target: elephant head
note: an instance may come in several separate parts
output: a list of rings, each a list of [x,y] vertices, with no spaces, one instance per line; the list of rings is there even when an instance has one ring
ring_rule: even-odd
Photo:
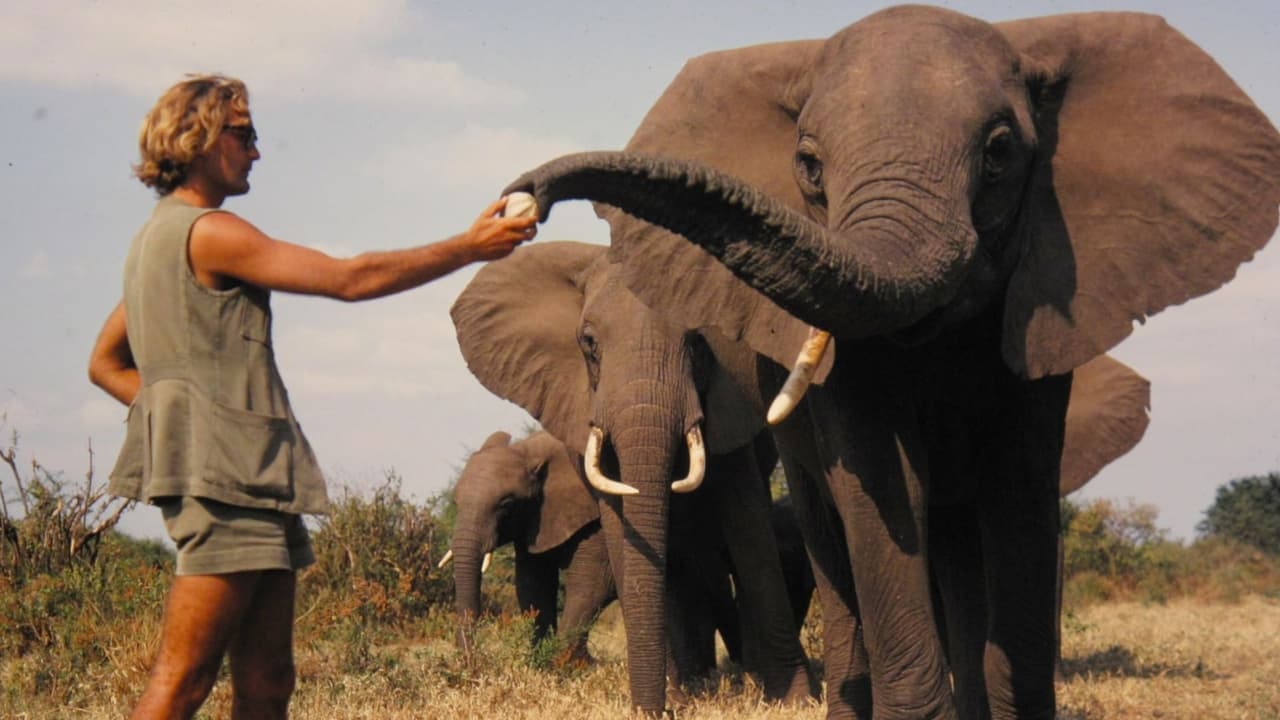
[[[574,463],[560,442],[546,432],[538,432],[514,443],[507,432],[495,432],[470,456],[457,481],[453,493],[457,514],[450,552],[454,565],[456,613],[462,621],[478,616],[480,608],[480,581],[484,559],[499,546],[513,542],[529,553],[540,554],[558,548],[586,526],[599,520],[598,506],[581,480]]]
[[[690,61],[651,110],[623,153],[587,153],[554,160],[511,184],[536,194],[544,220],[556,199],[596,199],[613,227],[613,254],[625,264],[628,285],[652,306],[673,311],[689,326],[715,326],[781,363],[790,364],[802,333],[792,317],[846,339],[881,335],[912,343],[992,305],[1002,311],[1001,354],[1010,370],[1029,379],[1067,372],[1126,338],[1136,321],[1220,286],[1267,241],[1275,228],[1280,186],[1280,137],[1265,116],[1204,52],[1155,16],[1123,13],[1064,15],[991,25],[944,9],[905,5],[878,12],[823,40],[778,43],[709,54]]]
[[[651,311],[623,286],[616,265],[608,261],[605,247],[569,242],[546,242],[516,250],[510,257],[482,267],[451,309],[462,353],[473,373],[488,390],[521,406],[570,449],[585,458],[586,471],[603,493],[621,494],[603,504],[614,509],[602,518],[608,540],[614,541],[609,519],[621,524],[618,541],[609,544],[627,631],[633,704],[661,709],[664,703],[666,566],[670,494],[697,484],[705,456],[748,445],[763,426],[760,409],[750,407],[713,360],[711,350],[698,335]]]

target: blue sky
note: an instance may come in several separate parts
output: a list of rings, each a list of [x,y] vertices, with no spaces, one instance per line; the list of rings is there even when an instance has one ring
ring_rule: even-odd
[[[187,72],[222,71],[248,82],[263,156],[251,178],[254,191],[225,205],[275,236],[341,255],[431,241],[459,232],[519,172],[567,151],[619,148],[685,59],[708,51],[770,41],[825,36],[886,4],[869,2],[530,3],[293,2],[60,2],[15,0],[0,5],[0,396],[1,432],[20,431],[22,456],[79,479],[87,467],[86,445],[92,439],[99,479],[104,480],[122,438],[124,410],[88,383],[85,370],[88,351],[102,320],[120,296],[120,271],[128,241],[153,204],[152,194],[129,176],[140,119],[160,92]],[[519,432],[528,415],[483,390],[464,367],[446,311],[476,269],[471,267],[426,287],[392,298],[358,304],[276,295],[276,352],[297,413],[334,485],[370,486],[392,467],[403,476],[405,492],[420,499],[444,487],[468,452],[496,428]],[[1144,441],[1082,491],[1086,496],[1128,498],[1160,507],[1160,524],[1188,538],[1219,484],[1234,477],[1280,470],[1280,243],[1273,241],[1222,290],[1153,317],[1112,353],[1153,381],[1152,423]],[[944,2],[942,6],[991,20],[1090,10],[1136,10],[1160,13],[1214,56],[1273,121],[1280,122],[1280,10],[1272,2],[1106,4],[1074,1]],[[539,238],[608,242],[605,228],[582,202],[558,207]],[[156,510],[143,507],[125,517],[123,529],[145,537],[163,535]]]

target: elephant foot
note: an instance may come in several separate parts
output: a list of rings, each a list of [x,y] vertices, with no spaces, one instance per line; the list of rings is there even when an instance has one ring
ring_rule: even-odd
[[[676,711],[681,709],[691,704],[692,699],[688,692],[678,683],[668,678],[666,693],[666,703],[667,709],[666,714],[671,715]]]
[[[585,643],[576,643],[561,650],[552,660],[553,667],[562,670],[582,671],[597,664],[595,658],[591,656]]]
[[[793,672],[789,678],[783,678],[765,684],[765,694],[767,699],[786,706],[803,706],[813,704],[819,697],[817,686],[806,669],[800,668]]]

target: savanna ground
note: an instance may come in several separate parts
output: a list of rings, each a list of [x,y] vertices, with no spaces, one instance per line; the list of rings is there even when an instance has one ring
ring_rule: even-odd
[[[395,475],[369,492],[346,492],[312,534],[318,561],[300,575],[296,647],[298,685],[290,716],[301,720],[344,719],[473,718],[583,720],[625,717],[629,711],[623,637],[615,604],[592,630],[590,646],[598,662],[587,667],[564,663],[564,646],[554,640],[532,645],[530,620],[513,612],[510,556],[499,555],[484,584],[490,614],[476,626],[472,652],[461,652],[453,640],[450,574],[434,567],[447,546],[453,511],[446,495],[418,503],[401,496]],[[1164,539],[1152,509],[1100,502],[1064,506],[1067,572],[1058,717],[1085,720],[1115,718],[1280,719],[1280,558],[1219,538],[1201,538],[1189,545]],[[84,482],[68,482],[36,465],[23,472],[11,447],[0,452],[15,482],[0,485],[0,718],[80,718],[94,720],[124,717],[143,685],[158,641],[159,618],[172,569],[171,553],[161,544],[120,535],[111,529],[116,507],[94,487],[91,470]],[[783,708],[766,704],[751,677],[726,664],[678,709],[677,718],[740,719],[824,718],[823,707]],[[199,718],[228,718],[231,698],[224,673]],[[819,658],[820,608],[815,605],[801,637],[813,658]]]

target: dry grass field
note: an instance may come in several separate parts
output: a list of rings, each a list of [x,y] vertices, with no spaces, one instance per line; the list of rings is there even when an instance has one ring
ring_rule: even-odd
[[[1059,687],[1060,718],[1184,719],[1269,720],[1280,718],[1280,601],[1252,596],[1232,605],[1206,605],[1180,600],[1161,607],[1126,603],[1098,605],[1069,619],[1064,628],[1064,681]]]
[[[299,685],[290,710],[294,720],[407,720],[411,719],[596,720],[630,715],[623,632],[616,603],[595,626],[590,637],[593,666],[565,665],[563,639],[531,644],[532,619],[516,614],[510,553],[499,553],[486,577],[487,615],[477,626],[466,654],[455,645],[451,574],[436,567],[448,544],[450,508],[437,497],[420,506],[400,496],[398,477],[391,474],[371,495],[346,494],[312,535],[318,561],[299,575],[296,657]],[[1202,538],[1189,545],[1164,539],[1153,508],[1120,506],[1102,500],[1083,506],[1064,505],[1066,576],[1059,706],[1063,720],[1280,720],[1280,558],[1226,538]],[[158,543],[112,534],[88,543],[112,508],[91,483],[69,485],[36,465],[25,479],[14,462],[15,451],[0,446],[0,460],[10,467],[24,516],[0,515],[0,713],[0,720],[105,720],[125,717],[143,686],[157,647],[161,612],[172,575],[172,552]],[[706,720],[818,719],[826,716],[821,704],[784,708],[767,704],[752,679],[728,666],[676,707],[675,717]],[[197,718],[228,718],[231,692],[224,675]],[[820,610],[816,602],[801,637],[811,657],[818,658]],[[1254,520],[1268,528],[1275,517],[1265,512]]]
[[[1064,668],[1059,691],[1060,717],[1075,720],[1129,719],[1264,720],[1280,718],[1280,601],[1254,595],[1232,604],[1203,604],[1180,600],[1164,605],[1125,603],[1100,604],[1069,615],[1064,625]],[[489,650],[467,663],[447,639],[377,644],[347,640],[301,642],[298,651],[299,686],[290,715],[297,720],[402,720],[429,718],[540,720],[600,720],[624,717],[628,714],[627,684],[620,643],[607,617],[592,635],[592,649],[601,662],[586,670],[538,670],[521,658],[517,646],[493,627],[478,639]],[[77,707],[22,707],[12,695],[0,703],[0,716],[18,719],[59,718],[102,720],[124,716],[130,693],[141,687],[146,641],[124,653],[111,676],[98,678],[97,692],[89,691]],[[763,704],[758,686],[734,673],[727,673],[677,712],[677,717],[704,720],[815,720],[824,717],[823,707],[783,708]],[[224,719],[229,713],[229,688],[221,681],[199,717]],[[36,670],[9,666],[5,673]]]

